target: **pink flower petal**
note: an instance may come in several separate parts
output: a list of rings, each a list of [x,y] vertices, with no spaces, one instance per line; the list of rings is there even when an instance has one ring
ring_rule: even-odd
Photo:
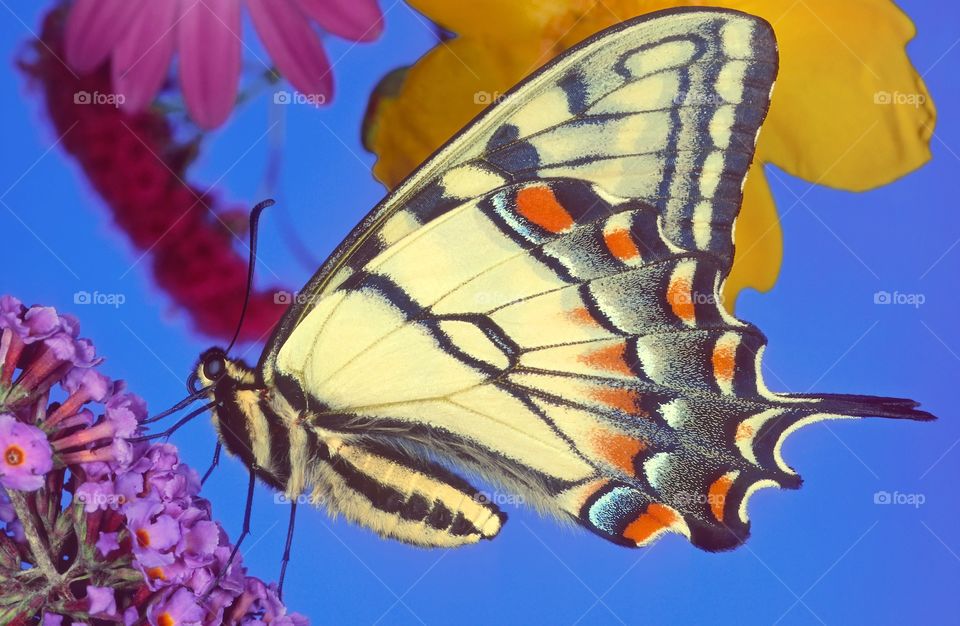
[[[70,12],[67,21],[65,40],[65,50],[67,62],[78,72],[83,73],[91,71],[104,61],[113,49],[129,31],[130,24],[144,5],[130,0],[77,0]]]
[[[300,93],[315,97],[311,99],[321,105],[332,92],[332,77],[328,60],[319,38],[311,26],[306,15],[290,0],[246,0],[256,29],[271,57],[281,72]]]
[[[297,0],[304,11],[325,29],[334,34],[347,39],[357,41],[372,41],[380,35],[383,29],[383,22],[382,15],[376,0]]]
[[[155,0],[145,4],[129,29],[129,34],[116,47],[113,54],[112,75],[114,89],[124,97],[122,104],[127,111],[140,111],[147,107],[153,100],[166,78],[175,45],[174,25],[179,12],[179,2]]]
[[[182,20],[178,23],[181,83],[186,104],[192,118],[204,129],[212,129],[223,123],[235,104],[241,65],[241,41],[240,0],[204,0],[185,8]]]

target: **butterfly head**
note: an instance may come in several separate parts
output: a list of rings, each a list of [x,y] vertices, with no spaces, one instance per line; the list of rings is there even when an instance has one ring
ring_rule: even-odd
[[[251,389],[254,385],[256,377],[251,369],[242,361],[229,358],[222,348],[212,347],[202,353],[196,366],[188,381],[188,387],[193,394],[206,395],[212,402],[213,419],[216,425],[225,420],[239,423],[246,420],[242,407],[237,401],[238,395],[242,389]]]
[[[217,391],[235,388],[243,384],[252,384],[255,378],[251,369],[242,361],[230,359],[222,348],[212,347],[202,353],[188,384],[193,392],[198,392],[202,389],[208,388],[213,399],[218,395]]]

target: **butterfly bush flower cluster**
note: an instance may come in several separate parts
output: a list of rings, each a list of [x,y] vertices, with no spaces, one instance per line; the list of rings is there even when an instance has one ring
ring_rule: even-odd
[[[0,581],[0,623],[54,626],[91,622],[164,626],[223,624],[301,626],[307,623],[301,616],[287,613],[274,587],[246,575],[239,557],[229,562],[233,547],[221,526],[212,519],[210,503],[199,497],[200,482],[196,472],[182,463],[173,445],[130,442],[146,415],[145,401],[98,371],[99,360],[90,341],[79,337],[78,321],[49,307],[26,307],[14,297],[0,295],[0,523]]]
[[[236,238],[244,235],[247,209],[228,205],[212,190],[188,182],[188,167],[197,152],[196,142],[177,140],[177,129],[160,111],[152,110],[130,114],[108,103],[89,100],[86,96],[110,91],[110,74],[107,66],[79,77],[60,61],[64,54],[64,10],[55,10],[46,16],[39,39],[29,48],[31,56],[20,65],[44,97],[47,112],[62,147],[78,163],[84,175],[108,207],[118,227],[124,231],[132,245],[150,260],[155,281],[191,318],[196,328],[207,336],[230,339],[237,321],[222,311],[240,309],[246,290],[247,260],[233,248]],[[271,329],[287,305],[276,300],[277,288],[269,288],[253,292],[241,338],[253,342]]]

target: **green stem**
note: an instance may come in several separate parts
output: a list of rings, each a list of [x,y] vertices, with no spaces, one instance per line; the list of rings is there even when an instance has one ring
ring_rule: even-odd
[[[34,558],[34,564],[43,574],[49,584],[54,585],[58,584],[61,578],[49,556],[46,546],[37,529],[36,519],[26,500],[26,495],[21,492],[12,489],[8,491],[8,495],[14,507],[18,519],[23,527],[24,533]]]

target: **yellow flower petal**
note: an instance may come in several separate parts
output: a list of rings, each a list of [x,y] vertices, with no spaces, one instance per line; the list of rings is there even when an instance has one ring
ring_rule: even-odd
[[[735,254],[733,266],[724,286],[723,301],[728,311],[733,312],[737,296],[744,288],[753,288],[763,292],[772,289],[780,271],[782,260],[782,233],[775,204],[762,166],[755,163],[751,167],[746,180],[742,208],[735,227]]]
[[[365,133],[368,146],[380,157],[374,167],[374,175],[389,187],[393,187],[487,106],[498,98],[523,77],[536,68],[536,60],[539,55],[533,46],[520,44],[501,47],[489,47],[472,38],[457,38],[436,47],[419,60],[408,72],[397,97],[383,99],[369,117],[369,123]]]
[[[778,164],[790,173],[816,183],[857,191],[869,189],[889,182],[919,167],[930,158],[929,144],[936,115],[930,94],[906,55],[905,47],[916,31],[908,18],[888,0],[864,0],[840,2],[833,0],[804,0],[783,13],[768,8],[780,3],[743,2],[775,24],[781,52],[780,74],[769,116],[758,149],[758,158]]]
[[[472,37],[496,39],[504,42],[530,40],[532,34],[540,33],[548,22],[569,12],[571,3],[554,0],[472,0],[468,2],[445,0],[407,0],[410,5],[444,28],[456,33],[462,37]]]

